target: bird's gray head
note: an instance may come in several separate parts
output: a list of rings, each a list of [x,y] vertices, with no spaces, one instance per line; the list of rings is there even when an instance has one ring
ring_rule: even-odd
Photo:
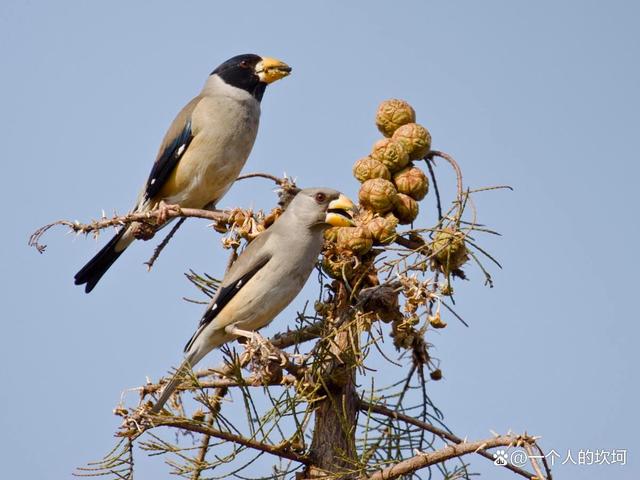
[[[261,100],[267,85],[280,79],[290,74],[291,68],[285,63],[273,58],[263,57],[253,54],[243,54],[231,58],[220,65],[210,75],[216,75],[228,84],[246,91],[256,98],[259,102]]]
[[[326,188],[308,188],[299,191],[288,206],[286,214],[295,216],[297,220],[302,220],[308,227],[315,227],[326,228],[330,226],[338,226],[342,227],[354,225],[352,215],[355,210],[355,206],[349,198],[334,189]]]

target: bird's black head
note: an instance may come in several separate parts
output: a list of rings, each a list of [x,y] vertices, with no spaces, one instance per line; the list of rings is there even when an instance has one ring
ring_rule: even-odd
[[[210,75],[217,75],[226,83],[230,85],[244,90],[248,92],[260,101],[268,84],[286,76],[291,72],[291,68],[283,62],[272,58],[263,57],[253,54],[243,54],[231,58],[220,65]]]

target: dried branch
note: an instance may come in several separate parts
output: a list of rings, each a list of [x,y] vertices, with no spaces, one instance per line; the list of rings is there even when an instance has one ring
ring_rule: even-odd
[[[187,383],[182,384],[176,387],[176,391],[192,391],[196,389],[227,388],[234,387],[262,387],[270,385],[293,385],[296,381],[296,376],[290,374],[283,376],[281,380],[274,380],[266,381],[262,376],[254,374],[248,377],[240,379],[226,378],[221,378],[205,381],[199,380],[197,387]],[[138,388],[142,397],[157,392],[165,385],[163,381],[158,383],[150,383]]]
[[[377,413],[416,426],[436,435],[441,438],[457,444],[464,444],[465,440],[453,434],[428,423],[422,421],[415,418],[390,409],[384,406],[377,404],[373,404],[360,399],[360,410]],[[533,478],[533,474],[516,466],[507,463],[504,467],[526,478]],[[484,448],[475,452],[493,462],[495,457]]]
[[[86,224],[64,220],[60,220],[46,225],[36,230],[29,238],[28,245],[37,249],[39,253],[44,253],[47,245],[39,243],[43,234],[56,225],[68,226],[73,232],[86,234],[95,233],[102,229],[110,227],[117,227],[137,222],[152,226],[157,227],[176,217],[187,218],[201,218],[211,220],[215,222],[225,222],[228,218],[228,212],[216,210],[187,208],[182,208],[178,205],[166,205],[162,204],[148,212],[131,213],[119,216],[115,215],[111,218],[104,217],[100,220],[95,220]],[[285,194],[297,190],[295,182],[285,176],[281,178],[267,173],[256,172],[239,176],[236,181],[252,178],[265,178],[273,181],[280,186]],[[150,269],[160,253],[183,222],[182,219],[172,230],[154,252],[153,256],[146,264]],[[143,239],[149,240],[153,235]]]
[[[150,271],[162,251],[166,246],[181,226],[187,219],[184,217],[179,219],[159,245],[155,248],[153,253],[149,260],[144,264],[147,265],[147,270]]]
[[[286,445],[278,446],[264,443],[254,439],[216,429],[207,425],[202,425],[188,419],[162,415],[158,416],[144,415],[156,427],[164,426],[176,428],[191,432],[198,433],[236,443],[243,446],[274,455],[283,458],[305,464],[309,463],[309,458],[305,456],[289,450]]]
[[[59,225],[68,226],[74,233],[83,234],[95,233],[101,230],[110,227],[117,227],[126,225],[137,222],[155,227],[158,227],[159,220],[167,221],[177,217],[188,218],[201,218],[210,220],[216,222],[226,222],[229,218],[228,212],[188,208],[182,208],[177,205],[166,205],[161,208],[156,208],[150,211],[146,212],[133,213],[96,220],[86,224],[65,220],[61,220],[51,223],[39,228],[30,236],[28,245],[34,247],[41,253],[45,251],[46,245],[38,243],[43,234],[53,227]]]
[[[441,151],[432,150],[426,155],[425,159],[431,160],[435,157],[439,157],[445,159],[453,168],[455,172],[457,181],[457,195],[458,201],[462,206],[463,192],[463,181],[462,172],[460,167],[456,160],[450,155],[446,153]]]
[[[508,446],[520,444],[532,444],[536,442],[533,438],[526,436],[503,435],[476,442],[465,442],[448,446],[433,452],[419,452],[415,456],[383,469],[369,476],[367,480],[390,480],[415,472],[420,469],[458,457],[490,448],[501,446]],[[535,476],[531,475],[527,478],[532,478]]]

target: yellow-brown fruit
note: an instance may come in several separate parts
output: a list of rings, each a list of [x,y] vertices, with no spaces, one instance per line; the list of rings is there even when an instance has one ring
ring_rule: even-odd
[[[329,242],[333,243],[337,242],[338,237],[338,233],[342,227],[330,227],[324,231],[324,239]]]
[[[402,169],[409,163],[409,153],[406,141],[402,142],[387,138],[384,138],[377,141],[374,145],[370,157],[380,162],[389,169],[391,173]]]
[[[398,128],[394,133],[392,139],[404,144],[409,156],[409,160],[416,160],[424,158],[429,151],[431,146],[431,136],[426,128],[419,124],[413,123],[409,123]]]
[[[441,268],[442,271],[446,274],[458,269],[468,260],[468,251],[464,239],[465,237],[463,233],[452,228],[446,228],[437,232],[431,244],[431,250],[434,256],[434,259]]]
[[[359,193],[359,202],[365,207],[377,213],[385,213],[392,210],[397,200],[397,191],[393,183],[388,180],[378,178],[365,181],[361,186]]]
[[[419,211],[419,205],[414,199],[407,195],[398,193],[396,203],[394,210],[394,214],[398,219],[400,224],[409,224],[413,222],[418,215]]]
[[[351,259],[332,253],[324,256],[322,262],[322,269],[329,277],[340,280],[346,279],[349,280],[353,277],[354,273],[353,263]]]
[[[414,109],[406,101],[398,99],[391,99],[384,101],[380,104],[376,113],[375,123],[380,132],[386,137],[391,137],[396,129],[408,123],[414,123],[416,119],[416,115]]]
[[[384,217],[378,216],[373,218],[367,225],[367,227],[371,233],[374,240],[381,244],[388,244],[394,241],[396,237],[396,230],[398,223],[398,219],[392,214],[388,214]]]
[[[427,194],[429,185],[427,177],[421,169],[410,164],[410,165],[393,175],[393,180],[399,193],[402,193],[408,195],[417,201],[422,200]]]
[[[373,242],[372,236],[369,230],[363,227],[357,226],[359,227],[349,227],[341,228],[338,232],[337,244],[339,248],[347,249],[358,255],[361,255],[366,253],[372,248]]]
[[[444,328],[448,325],[446,323],[442,321],[439,311],[435,315],[431,316],[428,317],[428,320],[431,326],[438,329]]]
[[[353,168],[353,174],[356,179],[362,183],[369,179],[378,178],[382,178],[387,180],[391,180],[391,173],[387,167],[379,161],[367,156],[356,161]]]
[[[436,369],[431,372],[430,373],[430,378],[435,381],[438,381],[442,379],[442,372],[440,369]]]

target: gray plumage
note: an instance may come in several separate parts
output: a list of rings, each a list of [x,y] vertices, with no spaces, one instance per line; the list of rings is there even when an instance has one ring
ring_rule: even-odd
[[[304,189],[298,193],[285,211],[270,228],[249,244],[225,275],[218,291],[205,311],[199,327],[185,348],[185,360],[172,379],[166,386],[152,411],[157,413],[183,379],[185,371],[196,364],[213,349],[237,337],[224,330],[230,326],[243,330],[255,331],[267,325],[293,300],[303,287],[313,269],[323,244],[323,231],[332,224],[342,226],[352,223],[343,211],[353,206],[348,199],[333,189]]]
[[[161,202],[168,204],[177,204],[185,208],[213,208],[235,181],[245,164],[255,142],[260,118],[260,101],[267,84],[289,74],[290,68],[278,60],[251,55],[242,55],[229,60],[217,68],[208,78],[201,92],[182,109],[171,124],[162,142],[150,174],[138,197],[132,212],[143,212],[151,210]],[[75,284],[86,284],[86,293],[90,292],[108,269],[135,239],[134,233],[137,227],[135,223],[124,228],[91,260],[75,276]]]

